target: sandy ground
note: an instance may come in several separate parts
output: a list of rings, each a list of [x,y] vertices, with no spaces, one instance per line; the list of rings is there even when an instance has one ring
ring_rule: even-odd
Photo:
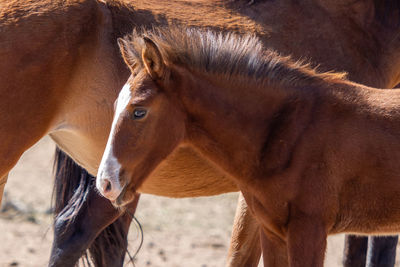
[[[203,267],[224,266],[236,204],[237,194],[228,194],[215,197],[187,199],[170,199],[146,195],[142,196],[136,216],[143,226],[144,234],[144,244],[136,260],[136,266],[162,266],[173,267],[177,266]],[[2,212],[0,214],[0,266],[47,266],[52,240],[52,232],[50,202],[53,181],[51,176],[54,145],[49,138],[45,138],[23,155],[20,161],[11,173],[5,190],[6,194],[3,200]],[[343,248],[343,234],[329,238],[325,266],[332,267],[340,266]],[[134,252],[139,244],[137,237],[138,232],[134,224],[129,231],[130,251]],[[131,263],[125,266],[133,266]]]

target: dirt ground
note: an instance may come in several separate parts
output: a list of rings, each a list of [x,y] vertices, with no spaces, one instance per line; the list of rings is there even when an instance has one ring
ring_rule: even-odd
[[[237,198],[237,194],[227,194],[215,197],[184,199],[172,199],[143,195],[136,216],[143,226],[144,234],[144,244],[135,261],[136,266],[156,266],[179,267],[184,266],[197,267],[205,267],[224,266],[225,262]],[[49,138],[45,138],[23,155],[20,161],[10,174],[5,190],[0,218],[0,267],[13,266],[47,266],[52,240],[52,233],[50,201],[53,183],[51,174],[54,149],[54,144]],[[330,267],[340,266],[343,248],[343,234],[329,238],[325,266]],[[138,232],[136,227],[132,225],[130,231],[129,240],[131,253],[135,251],[139,243],[137,239]],[[125,266],[133,266],[131,263]]]

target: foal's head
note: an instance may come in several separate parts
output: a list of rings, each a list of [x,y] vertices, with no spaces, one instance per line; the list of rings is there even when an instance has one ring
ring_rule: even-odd
[[[98,173],[96,186],[100,192],[118,206],[126,204],[133,199],[135,191],[140,187],[144,180],[157,166],[184,138],[185,130],[185,117],[179,106],[172,100],[173,88],[177,83],[171,83],[172,70],[166,63],[161,51],[156,43],[148,37],[142,36],[135,36],[130,40],[119,39],[118,41],[122,55],[132,74],[121,91],[115,104],[115,113],[110,134]]]
[[[122,55],[132,74],[120,93],[116,103],[115,113],[109,139],[99,169],[97,179],[97,188],[106,197],[113,201],[115,205],[122,205],[132,200],[135,191],[140,187],[144,180],[157,166],[168,155],[182,142],[186,134],[187,108],[183,107],[181,92],[190,88],[195,84],[193,71],[229,74],[237,73],[244,66],[248,66],[250,72],[256,75],[260,65],[266,64],[259,64],[263,47],[259,40],[253,36],[240,37],[234,34],[223,34],[198,30],[193,28],[185,29],[179,27],[154,31],[148,31],[146,36],[141,35],[134,32],[129,39],[120,39],[119,44]]]

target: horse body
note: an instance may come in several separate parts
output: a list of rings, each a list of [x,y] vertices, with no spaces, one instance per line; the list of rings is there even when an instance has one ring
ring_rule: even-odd
[[[231,176],[242,192],[250,209],[263,229],[263,254],[270,256],[270,247],[277,251],[275,256],[263,258],[266,266],[323,266],[327,235],[342,232],[373,234],[394,233],[400,231],[400,213],[397,208],[400,204],[400,181],[398,159],[400,155],[400,93],[396,90],[379,90],[345,81],[342,74],[317,74],[311,69],[270,52],[264,53],[262,45],[254,38],[178,29],[145,32],[145,38],[135,33],[131,39],[120,42],[122,53],[133,74],[119,95],[113,124],[97,178],[97,189],[118,206],[130,201],[132,193],[141,188],[149,174],[181,144],[193,147]]]

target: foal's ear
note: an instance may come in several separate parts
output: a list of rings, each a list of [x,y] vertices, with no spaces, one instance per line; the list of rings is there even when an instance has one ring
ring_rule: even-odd
[[[147,37],[143,37],[144,42],[145,46],[142,51],[142,59],[145,67],[148,72],[153,79],[158,80],[156,79],[161,79],[164,77],[165,69],[166,67],[161,54],[158,47],[157,46],[151,39]]]
[[[133,73],[137,65],[136,58],[135,54],[133,53],[132,49],[127,41],[121,38],[118,38],[117,40],[120,51],[122,55],[124,61],[129,68],[132,73]]]

